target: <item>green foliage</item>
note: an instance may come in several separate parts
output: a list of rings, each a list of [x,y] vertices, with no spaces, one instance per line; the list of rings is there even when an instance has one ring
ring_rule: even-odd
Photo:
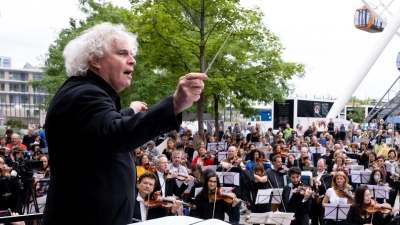
[[[24,124],[22,120],[13,119],[9,119],[8,121],[7,119],[6,125],[11,127],[13,129],[20,129],[24,127],[26,127],[28,126]]]
[[[137,62],[131,86],[120,93],[122,106],[128,106],[131,101],[138,100],[147,102],[151,106],[166,96],[174,93],[179,77],[191,72],[204,72],[209,65],[229,34],[233,30],[231,35],[208,72],[209,79],[205,81],[206,87],[200,101],[187,111],[191,112],[198,111],[198,115],[204,112],[213,112],[217,114],[220,103],[228,99],[232,106],[246,116],[251,116],[254,112],[249,103],[256,101],[268,103],[272,101],[282,102],[295,88],[288,82],[295,76],[304,77],[304,64],[284,61],[282,55],[284,49],[278,37],[273,34],[262,22],[263,15],[259,8],[245,9],[239,5],[239,0],[185,0],[131,0],[132,6],[131,10],[115,7],[105,1],[97,2],[93,0],[78,0],[84,13],[88,16],[86,21],[78,21],[70,18],[70,27],[63,29],[55,43],[51,45],[45,59],[43,80],[30,82],[34,86],[44,86],[49,93],[44,102],[43,109],[47,107],[56,91],[67,78],[62,53],[67,43],[80,34],[84,30],[94,25],[105,21],[124,24],[130,31],[138,34],[139,52],[135,58]],[[199,117],[199,129],[202,130],[202,121]]]
[[[363,107],[360,107],[354,104],[354,102],[353,101],[352,107],[353,111],[348,113],[347,116],[349,119],[353,119],[354,122],[358,123],[362,123],[365,118],[365,114],[364,109]]]

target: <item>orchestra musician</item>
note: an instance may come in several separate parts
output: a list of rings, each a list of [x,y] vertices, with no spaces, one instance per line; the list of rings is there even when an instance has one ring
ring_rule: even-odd
[[[137,177],[139,177],[146,172],[149,172],[150,166],[151,166],[149,160],[148,155],[146,154],[141,154],[138,159],[138,165],[136,167],[136,171]]]
[[[260,142],[260,138],[261,136],[254,125],[253,127],[252,125],[251,129],[251,133],[247,134],[247,137],[246,138],[248,142]]]
[[[232,193],[225,193],[219,192],[221,189],[221,185],[219,181],[219,178],[215,172],[211,169],[207,169],[203,171],[203,179],[204,177],[203,187],[200,193],[195,197],[195,201],[196,209],[200,209],[202,210],[196,210],[198,218],[203,219],[209,219],[213,218],[218,219],[224,221],[225,217],[225,213],[232,216],[235,206],[241,201]],[[231,197],[223,197],[227,195]]]
[[[318,160],[317,165],[317,171],[313,172],[312,187],[313,192],[314,190],[314,200],[311,206],[310,217],[311,221],[311,225],[324,225],[325,221],[323,219],[324,213],[324,209],[322,206],[322,199],[323,199],[327,189],[331,187],[332,178],[331,174],[327,173],[326,168],[326,163],[325,159],[320,159]]]
[[[191,169],[192,173],[190,175],[194,177],[194,183],[191,189],[187,198],[187,202],[193,205],[196,203],[194,203],[195,197],[195,192],[196,188],[199,188],[203,186],[203,174],[202,167],[198,164],[196,164],[191,167]],[[191,209],[189,215],[193,217],[197,217],[197,210],[195,209]]]
[[[172,139],[168,139],[167,143],[167,147],[163,150],[162,154],[166,155],[167,159],[171,162],[172,158],[171,157],[173,152],[177,150],[175,146],[175,141]]]
[[[299,162],[299,167],[303,172],[303,168],[304,166],[308,167],[312,167],[313,165],[311,158],[309,154],[308,149],[307,147],[302,147],[300,152],[300,156],[298,160]]]
[[[288,168],[288,169],[294,166],[299,166],[298,163],[298,159],[297,161],[294,154],[289,154],[287,157],[286,164],[286,168]]]
[[[377,157],[375,152],[370,152],[368,156],[368,158],[369,160],[365,162],[364,167],[366,171],[371,171],[377,168],[378,168],[377,159]]]
[[[281,172],[282,164],[282,157],[279,155],[275,155],[271,160],[272,166],[266,170],[266,174],[269,181],[268,184],[268,188],[275,188],[273,189],[279,188],[283,188],[284,186],[284,175],[286,174]],[[271,211],[276,211],[279,205],[277,204],[271,204]]]
[[[220,172],[224,171],[235,172],[233,173],[238,173],[239,177],[241,177],[242,169],[240,166],[241,160],[242,159],[237,156],[237,148],[234,146],[229,146],[227,152],[227,157],[220,162],[222,163],[218,167],[216,171]],[[239,223],[240,219],[240,208],[242,203],[240,202],[234,207],[233,212],[229,217],[229,222],[234,223]],[[241,196],[241,189],[240,185],[228,184],[224,184],[224,187],[232,187],[234,193],[239,199]]]
[[[344,162],[345,162],[345,158],[343,154],[339,154],[334,160],[334,165],[331,174],[333,175],[337,174],[335,173],[340,171],[344,172],[347,176],[349,175],[349,171]]]
[[[354,204],[351,205],[346,218],[348,225],[363,225],[367,224],[371,225],[388,224],[393,217],[398,211],[398,208],[394,208],[386,215],[382,215],[381,210],[377,210],[376,209],[374,213],[374,208],[378,209],[381,208],[381,205],[374,202],[371,198],[371,192],[367,185],[362,185],[357,188],[355,193]]]
[[[280,155],[282,158],[282,163],[285,163],[286,159],[287,156],[283,153],[281,145],[274,145],[274,147],[272,149],[272,153],[270,155],[270,160],[276,155]]]
[[[348,183],[348,177],[344,172],[340,171],[336,172],[334,176],[333,176],[331,188],[328,188],[323,199],[322,205],[325,209],[327,203],[336,204],[340,203],[341,204],[351,204],[353,196],[350,192],[350,186]],[[326,225],[336,225],[334,224],[342,225],[346,224],[346,221],[341,220],[337,220],[337,221],[331,219],[327,219],[326,221]]]
[[[191,164],[191,168],[194,164],[198,164],[202,166],[214,165],[214,161],[215,155],[213,154],[207,153],[206,149],[204,145],[199,145],[198,148],[198,154],[193,160]]]
[[[259,189],[266,189],[268,188],[267,183],[268,178],[266,175],[263,165],[259,163],[256,163],[253,168],[253,174],[254,179],[251,179],[252,184],[250,189],[247,189],[247,192],[253,196],[253,197],[250,202],[251,206],[251,212],[254,213],[262,213],[270,211],[270,204],[266,203],[260,204],[255,204],[256,202],[256,197]]]
[[[259,150],[258,149],[254,149],[253,151],[252,149],[248,155],[249,155],[249,161],[247,161],[245,169],[248,170],[252,173],[253,172],[253,168],[256,162],[260,157],[260,155],[261,155]]]
[[[368,184],[371,185],[383,185],[388,186],[388,185],[383,178],[384,176],[384,174],[382,170],[377,168],[378,169],[375,169],[371,172],[370,177],[368,181]],[[379,203],[384,203],[385,201],[385,199],[383,198],[376,198],[376,201]]]
[[[301,142],[300,138],[295,138],[294,141],[294,143],[292,147],[291,148],[291,152],[295,152],[296,153],[300,152],[301,148]]]
[[[280,204],[279,211],[284,212],[290,213],[289,212],[295,213],[292,222],[291,220],[291,225],[309,225],[309,217],[308,215],[311,208],[312,197],[311,199],[312,192],[311,187],[304,186],[303,193],[298,193],[296,190],[302,186],[300,181],[301,177],[301,171],[299,167],[291,167],[289,170],[288,175],[291,181],[291,183],[285,186],[284,186],[282,194],[282,203]]]
[[[137,185],[137,194],[135,200],[135,205],[134,209],[133,218],[134,223],[154,219],[159,218],[170,215],[176,215],[178,209],[182,204],[182,202],[175,200],[172,205],[170,210],[166,209],[161,206],[158,206],[153,208],[149,208],[150,204],[150,201],[147,202],[147,208],[146,205],[146,200],[149,200],[148,196],[150,196],[154,189],[157,178],[155,174],[150,172],[145,172],[139,177]],[[154,204],[161,202],[160,198],[156,199],[151,199],[152,204],[156,205]]]
[[[391,184],[393,191],[389,193],[393,196],[388,199],[392,201],[388,202],[393,206],[394,206],[396,197],[400,191],[400,157],[398,157],[398,159],[392,163],[391,172],[392,175],[391,176],[392,184]]]
[[[154,160],[154,163],[156,167],[156,171],[154,173],[158,178],[156,181],[154,191],[161,191],[161,193],[162,197],[173,196],[173,195],[177,196],[181,196],[186,189],[187,189],[188,185],[189,182],[194,179],[192,176],[188,176],[181,185],[180,188],[178,185],[175,179],[171,179],[167,176],[172,174],[168,174],[168,163],[167,159],[165,155],[161,154],[161,155],[156,156]]]

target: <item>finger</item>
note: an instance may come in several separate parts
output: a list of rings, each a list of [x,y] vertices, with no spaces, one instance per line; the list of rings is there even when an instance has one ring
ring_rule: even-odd
[[[209,77],[206,74],[202,73],[190,73],[186,75],[182,78],[189,80],[198,79],[202,81],[207,79]]]

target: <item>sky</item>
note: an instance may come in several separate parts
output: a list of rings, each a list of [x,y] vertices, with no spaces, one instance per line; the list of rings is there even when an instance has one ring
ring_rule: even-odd
[[[306,74],[304,78],[290,81],[296,86],[295,94],[307,98],[327,96],[335,98],[340,96],[346,88],[348,88],[357,72],[365,63],[365,59],[376,43],[380,41],[381,33],[369,33],[355,29],[354,24],[354,11],[364,4],[359,0],[338,0],[334,1],[308,0],[247,0],[242,3],[243,7],[259,6],[264,13],[264,23],[273,33],[279,37],[285,49],[283,57],[286,61],[299,62],[306,64]],[[85,17],[78,9],[77,0],[16,0],[8,1],[2,0],[0,4],[0,56],[7,56],[12,58],[12,67],[21,68],[28,62],[34,66],[41,66],[49,45],[53,43],[61,29],[68,27],[69,18],[84,19]],[[363,99],[370,97],[380,99],[400,74],[396,66],[396,58],[400,50],[400,37],[395,35],[358,87],[353,96]],[[129,7],[129,0],[111,0],[114,5]],[[400,91],[400,83],[395,85]],[[393,6],[388,8],[394,12]]]

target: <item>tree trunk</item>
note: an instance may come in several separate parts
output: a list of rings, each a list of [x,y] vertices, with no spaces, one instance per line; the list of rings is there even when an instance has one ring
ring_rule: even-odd
[[[219,137],[219,113],[218,109],[219,101],[219,95],[214,97],[214,104],[215,126],[215,134],[216,140],[221,141],[216,138]]]

